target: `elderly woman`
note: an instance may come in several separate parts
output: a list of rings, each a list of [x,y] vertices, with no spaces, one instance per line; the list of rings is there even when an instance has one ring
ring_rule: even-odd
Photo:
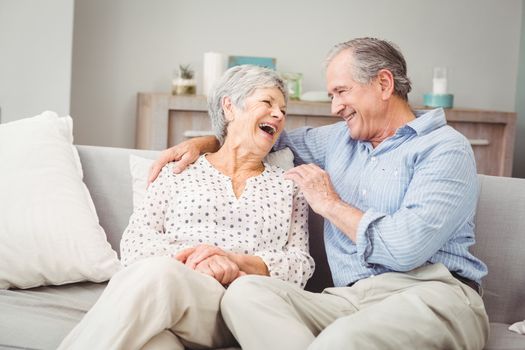
[[[149,187],[144,203],[133,214],[121,242],[121,257],[125,268],[113,277],[99,300],[61,344],[60,349],[181,349],[185,346],[203,348],[225,347],[236,343],[223,321],[219,309],[226,286],[241,275],[250,274],[266,275],[292,282],[303,287],[313,271],[313,261],[308,252],[307,223],[307,203],[292,182],[283,179],[283,170],[263,162],[284,127],[287,95],[282,81],[274,71],[256,66],[237,66],[228,70],[216,85],[209,99],[209,111],[214,129],[222,147],[216,152],[203,155],[183,173],[175,175],[172,163],[167,165]]]

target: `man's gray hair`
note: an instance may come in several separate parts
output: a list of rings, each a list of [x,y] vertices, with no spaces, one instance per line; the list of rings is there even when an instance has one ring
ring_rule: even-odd
[[[394,93],[408,102],[408,94],[411,90],[411,83],[407,75],[407,67],[406,62],[402,54],[395,44],[387,41],[374,38],[365,37],[355,39],[335,45],[329,53],[326,60],[327,65],[341,52],[348,49],[352,54],[352,75],[354,80],[362,84],[367,84],[377,77],[380,70],[385,69],[390,71],[394,78]]]
[[[288,93],[284,82],[275,71],[270,69],[252,65],[240,65],[228,69],[218,81],[214,85],[208,97],[208,112],[211,119],[212,128],[221,145],[223,144],[227,133],[228,120],[226,119],[224,111],[222,107],[222,102],[225,97],[229,97],[234,105],[238,108],[245,109],[245,99],[252,95],[256,89],[277,87],[282,93],[286,103],[288,100]]]

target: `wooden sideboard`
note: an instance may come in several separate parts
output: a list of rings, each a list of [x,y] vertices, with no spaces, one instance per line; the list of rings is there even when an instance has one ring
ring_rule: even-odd
[[[190,137],[209,134],[211,126],[207,112],[206,98],[202,96],[174,96],[164,93],[139,93],[137,103],[136,147],[140,149],[152,149],[161,150],[178,143]],[[470,140],[476,158],[478,173],[489,175],[511,176],[516,125],[516,113],[454,108],[445,110],[448,123],[462,133]],[[297,101],[291,100],[288,105],[286,129],[290,130],[294,128],[307,125],[316,127],[340,121],[340,118],[330,116],[330,103]]]

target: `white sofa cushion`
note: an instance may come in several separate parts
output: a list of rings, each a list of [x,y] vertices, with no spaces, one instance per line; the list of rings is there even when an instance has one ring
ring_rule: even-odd
[[[70,116],[61,118],[52,112],[45,112],[37,116],[0,125],[0,191],[0,288],[29,288],[44,285],[58,285],[87,280],[96,282],[107,281],[121,266],[116,254],[107,241],[105,233],[99,223],[93,203],[86,187],[82,180],[82,171],[76,150],[72,144],[72,120]]]
[[[132,182],[133,200],[133,209],[136,210],[142,202],[147,190],[147,181],[150,168],[154,161],[153,159],[145,158],[131,154],[129,157],[129,163]]]

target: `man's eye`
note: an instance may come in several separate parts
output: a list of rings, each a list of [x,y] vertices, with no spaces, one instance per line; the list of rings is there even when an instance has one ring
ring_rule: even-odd
[[[268,100],[263,100],[262,102],[268,105],[269,106],[271,106],[271,102]]]

